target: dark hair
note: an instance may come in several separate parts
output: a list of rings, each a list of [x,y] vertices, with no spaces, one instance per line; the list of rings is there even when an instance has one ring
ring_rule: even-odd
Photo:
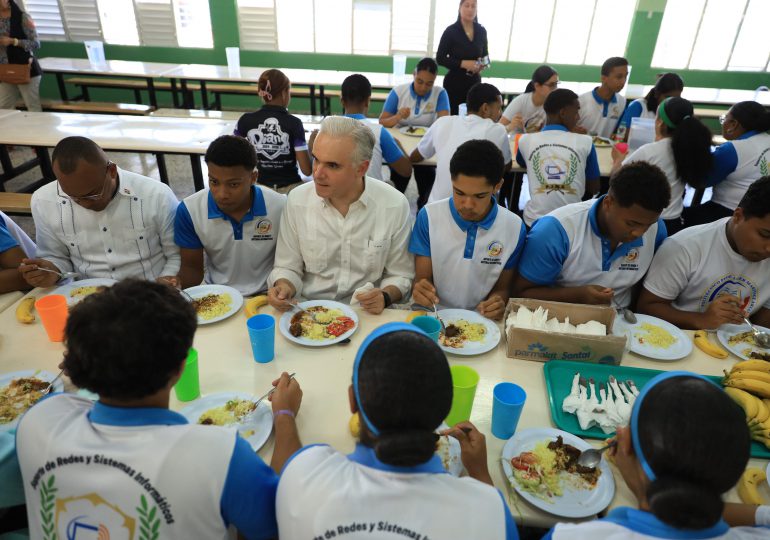
[[[557,115],[562,109],[575,103],[579,99],[576,93],[568,89],[555,89],[546,97],[543,108],[547,115]]]
[[[258,81],[258,90],[267,93],[266,95],[260,94],[260,95],[265,102],[271,101],[281,94],[282,92],[290,87],[290,82],[287,76],[281,71],[277,69],[268,69],[261,74]]]
[[[82,159],[93,165],[106,165],[108,161],[104,152],[95,142],[88,138],[80,136],[71,136],[63,139],[56,145],[52,153],[52,162],[57,164],[59,169],[65,174],[71,174],[76,170],[78,161]]]
[[[460,0],[458,7],[458,13],[456,22],[460,22],[461,20],[459,10],[465,0]],[[474,22],[477,23],[478,23],[478,16],[474,17]]]
[[[602,64],[601,69],[601,76],[608,76],[614,68],[619,67],[628,66],[628,60],[623,57],[610,57]]]
[[[475,83],[468,91],[466,98],[467,112],[475,112],[479,111],[482,105],[496,101],[501,95],[500,91],[493,85],[488,83]]]
[[[733,117],[741,126],[745,131],[758,131],[762,132],[770,130],[770,112],[762,105],[755,101],[745,101],[734,104],[729,111]]]
[[[422,58],[416,65],[414,72],[416,73],[420,71],[427,71],[435,75],[438,71],[438,65],[434,59],[429,57]]]
[[[364,75],[358,74],[353,74],[345,78],[341,86],[341,99],[345,102],[354,105],[361,104],[371,97],[372,91],[371,83]]]
[[[525,93],[529,93],[535,91],[535,83],[543,85],[552,77],[559,74],[553,68],[547,65],[541,65],[534,71],[530,80],[525,89]]]
[[[148,281],[126,279],[103,291],[87,297],[71,310],[65,328],[66,349],[63,365],[73,383],[105,397],[123,400],[138,399],[149,396],[166,386],[173,375],[180,369],[192,344],[197,322],[196,310],[177,291],[168,286]]]
[[[737,483],[748,462],[751,441],[743,410],[717,386],[698,377],[682,376],[662,381],[651,388],[640,407],[638,425],[638,443],[656,478],[647,488],[647,498],[650,510],[661,521],[678,529],[704,529],[715,525],[721,518],[723,510],[722,495]]]
[[[657,80],[654,86],[650,90],[645,97],[648,111],[656,111],[663,95],[677,90],[682,91],[684,87],[683,81],[679,75],[675,73],[669,72],[661,75]]]
[[[713,157],[711,152],[712,136],[710,129],[694,116],[694,110],[692,105],[688,100],[678,97],[670,97],[662,103],[666,116],[676,127],[672,128],[664,123],[664,127],[670,135],[677,176],[688,184],[697,188],[705,187],[705,179],[712,166]]]
[[[448,363],[438,344],[425,335],[410,331],[395,331],[383,335],[373,340],[362,356],[358,376],[361,406],[380,434],[376,437],[362,424],[361,439],[362,443],[373,448],[378,459],[384,463],[397,466],[413,466],[427,462],[435,452],[437,437],[434,431],[448,414],[451,406],[453,387]]]
[[[257,165],[257,156],[253,145],[246,139],[242,137],[233,135],[222,135],[211,142],[207,149],[204,159],[207,164],[212,163],[219,166],[224,167],[240,166],[251,172]]]
[[[618,202],[621,207],[629,208],[635,204],[649,211],[660,213],[667,207],[670,201],[671,193],[670,185],[664,173],[660,168],[645,161],[639,161],[624,165],[611,176],[609,184],[609,194]]]
[[[764,176],[755,181],[751,184],[737,206],[743,209],[743,213],[746,218],[763,218],[770,213],[770,176]]]
[[[452,180],[456,178],[458,174],[462,174],[473,177],[484,177],[489,185],[495,186],[502,179],[504,171],[504,158],[499,148],[489,140],[469,140],[459,146],[451,158],[449,167]]]

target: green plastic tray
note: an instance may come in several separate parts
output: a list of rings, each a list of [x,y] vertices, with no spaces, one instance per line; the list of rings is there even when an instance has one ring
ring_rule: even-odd
[[[647,369],[558,360],[552,360],[544,364],[544,373],[552,419],[558,428],[578,436],[597,439],[605,439],[613,435],[604,433],[600,428],[595,426],[587,430],[581,429],[576,416],[562,411],[561,405],[564,399],[570,392],[574,375],[577,371],[586,379],[593,378],[598,383],[606,383],[610,375],[614,375],[618,380],[633,380],[639,390],[651,379],[663,371]],[[770,451],[763,444],[756,442],[752,442],[751,451],[751,457],[769,459]],[[721,377],[708,377],[717,383],[721,385]]]

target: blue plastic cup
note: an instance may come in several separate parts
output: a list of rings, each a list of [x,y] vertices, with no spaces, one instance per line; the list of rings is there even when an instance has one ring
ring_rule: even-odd
[[[426,333],[434,341],[438,342],[441,326],[440,322],[436,318],[429,316],[416,316],[411,322]]]
[[[274,359],[275,327],[275,320],[273,316],[266,314],[258,314],[251,317],[247,320],[247,326],[253,354],[255,361],[259,363],[268,363]]]
[[[523,409],[526,398],[526,393],[523,388],[513,383],[507,382],[503,382],[496,385],[493,390],[492,426],[491,429],[493,435],[498,438],[507,440],[514,434]]]

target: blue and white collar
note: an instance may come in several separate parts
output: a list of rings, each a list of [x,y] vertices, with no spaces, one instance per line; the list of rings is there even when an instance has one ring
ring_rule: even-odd
[[[179,425],[186,424],[189,422],[181,415],[168,409],[144,407],[137,408],[127,407],[118,407],[104,404],[98,400],[88,414],[88,418],[92,423],[116,426],[129,427],[134,427],[152,425]]]
[[[264,196],[260,188],[255,185],[251,185],[251,190],[253,197],[252,205],[249,211],[241,221],[248,221],[258,216],[267,216],[267,211]],[[208,198],[208,219],[215,219],[219,218],[224,219],[230,219],[217,205],[210,190],[209,189]]]
[[[485,217],[480,221],[470,221],[463,219],[457,211],[452,196],[449,199],[450,212],[455,222],[462,231],[466,232],[469,230],[480,227],[488,231],[493,225],[498,213],[498,205],[495,197],[493,196],[491,200],[492,203],[492,207]]]
[[[710,528],[697,530],[678,529],[666,524],[649,512],[626,507],[619,507],[612,510],[607,516],[601,520],[611,522],[638,533],[656,538],[676,540],[704,540],[725,535],[730,527],[722,520]]]

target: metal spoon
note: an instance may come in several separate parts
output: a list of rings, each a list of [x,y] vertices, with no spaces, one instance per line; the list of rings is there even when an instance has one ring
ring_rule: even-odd
[[[757,329],[746,317],[743,317],[744,321],[750,326],[751,330],[754,334],[754,340],[758,346],[766,349],[770,348],[770,333],[766,332],[762,332]]]
[[[437,308],[435,303],[432,303],[434,311],[435,316],[436,318],[440,323],[443,334],[446,336],[446,328],[445,324],[438,314]]]
[[[599,465],[601,458],[601,454],[608,449],[616,446],[618,441],[613,441],[598,450],[593,448],[582,451],[576,463],[580,466],[588,468],[594,468]]]
[[[51,380],[48,386],[41,391],[41,395],[45,396],[50,393],[53,389],[54,387],[54,383],[61,377],[64,372],[63,368],[56,376],[53,380]]]
[[[37,270],[53,273],[60,276],[61,279],[66,279],[78,277],[81,275],[77,272],[59,272],[52,270],[40,267],[38,267]]]
[[[624,320],[630,324],[637,324],[637,319],[633,312],[630,309],[621,307],[618,302],[613,299],[617,311],[622,314]]]
[[[291,305],[298,310],[307,314],[311,317],[314,322],[318,322],[316,318],[316,314],[307,310],[299,305],[298,303],[292,303]]]

